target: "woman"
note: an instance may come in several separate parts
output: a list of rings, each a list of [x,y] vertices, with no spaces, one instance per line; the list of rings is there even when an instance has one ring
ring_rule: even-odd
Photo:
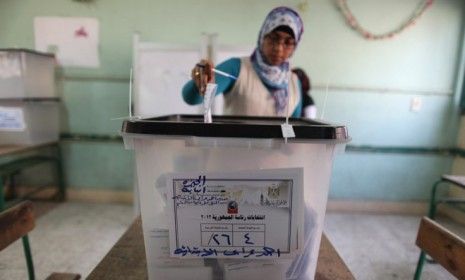
[[[272,10],[267,16],[260,31],[256,48],[250,57],[232,58],[221,63],[215,68],[238,78],[236,80],[220,75],[214,75],[212,62],[202,60],[192,70],[192,80],[185,85],[182,92],[184,100],[190,104],[198,104],[202,102],[206,83],[218,83],[217,93],[224,93],[224,113],[231,115],[278,116],[288,116],[299,117],[302,109],[302,91],[297,76],[290,71],[289,59],[293,54],[301,38],[303,31],[303,23],[297,12],[287,7],[279,7]]]

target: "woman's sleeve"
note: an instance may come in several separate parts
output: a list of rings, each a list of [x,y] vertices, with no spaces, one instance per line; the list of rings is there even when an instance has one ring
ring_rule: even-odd
[[[190,105],[194,105],[202,103],[203,99],[202,95],[201,97],[196,86],[192,79],[191,79],[183,86],[182,93],[183,98],[186,103]]]
[[[216,68],[217,69],[227,73],[235,77],[238,77],[239,75],[240,70],[241,62],[240,58],[231,58],[217,65]],[[218,85],[217,93],[221,93],[226,94],[232,89],[235,83],[235,80],[231,78],[215,73],[215,80]]]
[[[199,93],[197,88],[193,80],[189,80],[184,86],[182,90],[182,95],[185,102],[191,105],[199,104],[203,102],[203,97]],[[215,67],[217,69],[227,73],[235,77],[238,77],[240,70],[240,58],[231,58],[221,63]],[[235,80],[215,73],[215,81],[218,86],[217,90],[217,94],[223,93],[226,94],[231,90],[235,83]]]

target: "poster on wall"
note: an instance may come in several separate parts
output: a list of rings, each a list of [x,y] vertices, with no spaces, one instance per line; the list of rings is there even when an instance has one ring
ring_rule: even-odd
[[[99,23],[97,19],[93,18],[63,17],[35,17],[34,23],[35,48],[39,51],[55,53],[59,65],[64,66],[95,68],[100,66],[98,49],[99,41]]]

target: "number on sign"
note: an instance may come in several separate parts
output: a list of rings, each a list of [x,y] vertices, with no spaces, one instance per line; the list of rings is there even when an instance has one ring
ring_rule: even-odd
[[[231,242],[230,235],[228,234],[218,234],[214,233],[216,234],[212,234],[208,243],[208,245],[219,246],[231,246]]]
[[[244,234],[245,242],[245,244],[253,245],[255,243],[251,241],[249,235],[249,233],[245,233],[247,234]]]

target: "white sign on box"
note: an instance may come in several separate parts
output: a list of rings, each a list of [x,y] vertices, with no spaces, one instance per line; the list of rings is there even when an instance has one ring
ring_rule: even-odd
[[[22,108],[18,107],[0,107],[0,131],[24,131],[26,127]]]
[[[298,168],[262,170],[231,172],[178,173],[168,175],[167,185],[168,205],[170,220],[170,252],[172,257],[187,258],[233,258],[258,259],[293,258],[303,244],[303,170]]]

